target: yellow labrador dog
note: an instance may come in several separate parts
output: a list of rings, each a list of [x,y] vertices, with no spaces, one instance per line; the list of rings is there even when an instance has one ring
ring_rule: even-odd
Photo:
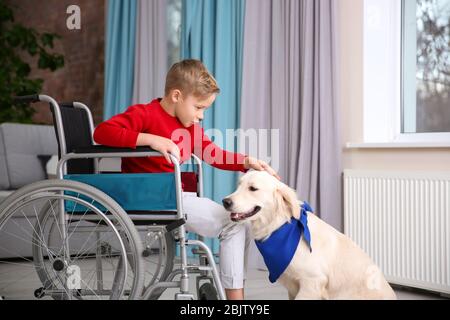
[[[298,201],[295,191],[265,172],[252,171],[241,177],[237,190],[223,200],[223,205],[230,213],[230,218],[236,222],[250,221],[252,232],[257,244],[267,241],[280,230],[285,227],[289,228],[301,221],[306,222],[302,226],[306,227],[300,240],[298,236],[292,252],[293,257],[288,259],[278,278],[279,282],[286,287],[290,299],[396,299],[396,295],[377,266],[372,262],[371,258],[358,247],[352,240],[329,225],[310,212],[306,212],[304,204]],[[284,243],[279,243],[279,251],[283,253]],[[305,235],[310,236],[310,242],[306,241]]]

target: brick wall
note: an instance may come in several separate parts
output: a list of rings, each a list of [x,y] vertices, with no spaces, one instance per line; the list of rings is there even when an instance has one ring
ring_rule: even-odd
[[[106,0],[7,0],[6,2],[13,8],[15,15],[15,21],[25,26],[34,28],[41,32],[50,32],[59,34],[62,38],[55,41],[55,50],[65,56],[65,66],[54,72],[37,69],[37,58],[24,58],[32,67],[32,77],[44,78],[44,85],[41,93],[50,95],[60,101],[78,101],[87,104],[91,109],[94,115],[94,120],[97,125],[102,120],[104,83],[104,54],[105,32],[105,12]],[[69,5],[78,5],[81,10],[81,30],[69,30],[66,26],[66,21],[69,16],[66,12]],[[46,104],[36,105],[37,112],[33,120],[37,123],[51,123],[51,116]]]

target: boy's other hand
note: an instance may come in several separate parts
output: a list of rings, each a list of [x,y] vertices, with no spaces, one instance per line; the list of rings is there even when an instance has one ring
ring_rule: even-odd
[[[259,171],[266,171],[270,174],[275,177],[279,180],[281,180],[281,178],[273,168],[272,168],[265,162],[249,156],[247,156],[246,158],[245,156],[244,167],[246,169],[253,169]]]
[[[151,148],[162,153],[165,158],[168,162],[172,164],[172,162],[169,156],[169,154],[170,154],[176,157],[179,162],[180,160],[180,151],[177,145],[171,140],[163,137],[155,136],[155,137],[150,145]]]
[[[180,151],[177,145],[171,140],[157,135],[145,134],[141,133],[138,137],[137,145],[146,145],[156,151],[160,152],[170,164],[173,164],[168,154],[170,154],[176,157],[179,162],[180,160]]]

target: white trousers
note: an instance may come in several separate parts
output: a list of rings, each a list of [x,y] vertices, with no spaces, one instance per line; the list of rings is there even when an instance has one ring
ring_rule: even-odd
[[[198,198],[195,193],[183,193],[183,208],[186,215],[187,213],[186,230],[208,238],[218,238],[220,242],[219,253],[219,259],[220,273],[222,284],[225,289],[239,289],[244,287],[244,282],[246,275],[248,250],[252,240],[249,225],[246,223],[235,223],[230,220],[228,212],[219,204],[207,198]]]

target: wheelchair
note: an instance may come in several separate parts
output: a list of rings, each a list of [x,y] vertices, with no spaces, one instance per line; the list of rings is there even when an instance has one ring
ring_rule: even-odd
[[[175,169],[173,173],[124,174],[99,171],[99,162],[101,158],[154,157],[163,155],[147,147],[139,147],[135,149],[107,147],[95,144],[92,137],[94,128],[92,114],[87,106],[79,102],[59,103],[48,95],[33,95],[15,98],[18,102],[27,103],[45,102],[50,105],[58,146],[57,179],[40,181],[23,187],[12,194],[0,204],[0,234],[6,234],[19,244],[31,245],[32,257],[14,253],[14,248],[7,248],[12,257],[0,260],[0,298],[15,299],[158,299],[167,288],[180,289],[175,295],[176,300],[190,300],[196,298],[190,291],[190,275],[196,274],[196,290],[198,299],[225,299],[225,293],[220,281],[213,254],[201,238],[187,239],[184,225],[187,217],[183,210],[182,187],[182,177],[194,177],[198,196],[203,196],[201,160],[193,154],[192,160],[195,165],[191,172],[182,172],[176,157],[170,156]],[[192,253],[199,260],[192,264],[187,253],[188,248],[192,248]],[[175,254],[176,245],[179,247],[179,259]]]

